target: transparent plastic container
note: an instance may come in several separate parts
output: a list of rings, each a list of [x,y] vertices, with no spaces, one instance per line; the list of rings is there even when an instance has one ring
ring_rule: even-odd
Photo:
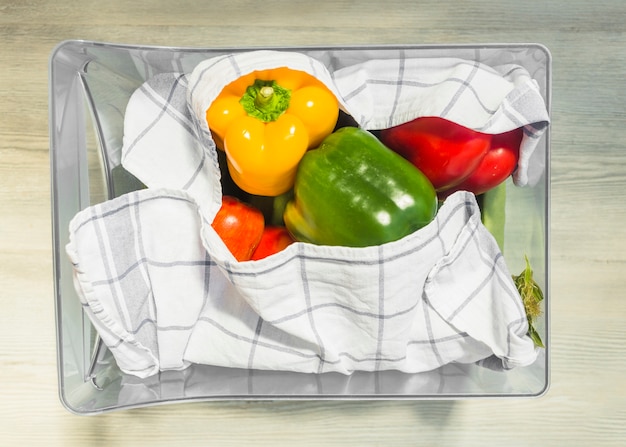
[[[56,312],[59,395],[64,406],[75,414],[94,414],[121,409],[184,401],[229,400],[328,399],[448,399],[530,397],[542,395],[549,388],[549,292],[550,128],[546,131],[537,149],[545,161],[546,168],[540,181],[532,187],[517,187],[507,182],[506,218],[504,255],[510,271],[517,274],[524,269],[524,254],[531,258],[535,279],[544,291],[543,314],[536,324],[546,346],[533,365],[502,372],[493,371],[477,365],[451,364],[426,373],[406,374],[394,371],[355,373],[349,376],[333,373],[316,375],[273,371],[261,371],[194,365],[183,371],[164,372],[145,380],[121,373],[109,351],[104,347],[83,310],[73,285],[72,267],[65,253],[69,222],[79,210],[122,194],[136,187],[136,183],[119,168],[122,144],[124,111],[131,95],[147,78],[162,72],[190,72],[202,60],[223,54],[252,50],[228,48],[215,49],[195,48],[145,47],[82,41],[65,41],[56,47],[50,56],[50,124],[54,277]],[[395,58],[401,52],[410,57],[455,57],[487,63],[494,61],[516,63],[526,68],[536,81],[550,111],[551,57],[547,48],[537,44],[486,44],[482,45],[410,45],[367,47],[328,47],[282,48],[308,54],[321,60],[347,65],[371,59]]]

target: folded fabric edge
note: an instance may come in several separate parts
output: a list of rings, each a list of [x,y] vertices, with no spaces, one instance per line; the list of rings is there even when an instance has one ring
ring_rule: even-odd
[[[209,131],[202,128],[202,124],[191,112],[186,95],[188,83],[183,81],[188,76],[183,73],[170,72],[158,74],[146,80],[131,96],[127,105],[124,122],[124,142],[122,150],[122,166],[150,189],[155,188],[180,189],[192,195],[207,217],[212,219],[221,205],[222,190],[220,180],[221,175],[217,152]],[[172,135],[180,135],[175,146],[178,150],[173,152],[171,146],[163,146],[163,141],[167,142],[167,138],[162,138],[156,146],[152,143],[143,145],[147,132],[156,132],[163,136]],[[172,157],[181,157],[176,153],[186,155],[183,159],[189,162],[184,171],[176,171],[182,181],[172,180],[171,175],[164,175],[163,170],[168,170],[179,161]],[[156,115],[147,128],[136,129],[130,124],[136,117],[138,121],[145,120],[145,113],[148,109]],[[204,194],[207,187],[212,194]],[[160,157],[160,162],[155,162],[155,157]],[[172,101],[178,105],[170,107]],[[129,132],[132,127],[133,133]]]
[[[117,324],[113,318],[107,314],[100,304],[93,287],[92,282],[89,277],[81,268],[81,263],[75,243],[73,230],[70,234],[70,239],[66,247],[66,252],[72,263],[74,287],[83,310],[97,331],[102,340],[114,355],[117,365],[122,372],[143,378],[151,376],[158,373],[160,369],[158,360],[151,351],[136,340],[132,335]]]
[[[480,218],[480,210],[475,203],[467,209],[472,213],[468,217],[468,224],[452,249],[447,256],[434,266],[429,275],[425,285],[425,291],[428,297],[429,305],[447,322],[464,331],[473,338],[489,347],[494,355],[481,360],[477,363],[495,370],[506,370],[533,364],[537,357],[537,350],[527,332],[527,324],[524,307],[521,298],[514,285],[503,256],[495,240],[489,231],[483,225]],[[456,262],[460,257],[460,247],[467,244],[479,238],[482,242],[478,249],[482,251],[484,256],[494,260],[492,275],[498,276],[495,280],[500,288],[502,293],[513,298],[520,299],[511,306],[519,315],[519,319],[514,319],[513,310],[509,310],[511,321],[499,322],[501,326],[506,325],[499,335],[501,341],[506,340],[507,351],[497,344],[497,340],[490,339],[486,337],[482,328],[477,328],[475,322],[468,319],[464,309],[479,293],[479,288],[459,306],[455,307],[447,300],[448,296],[433,300],[441,290],[442,282],[437,280],[437,275],[446,270],[447,266]],[[443,276],[449,280],[444,282],[450,286],[449,277]]]
[[[97,292],[92,279],[84,268],[80,253],[77,231],[94,221],[93,217],[96,209],[100,208],[104,205],[115,209],[117,204],[124,207],[128,201],[133,202],[164,196],[179,197],[194,203],[199,210],[197,203],[191,195],[184,191],[180,190],[161,188],[163,189],[146,189],[135,191],[99,204],[93,205],[78,212],[71,220],[69,226],[69,240],[65,247],[65,251],[72,265],[74,288],[85,313],[105,344],[112,352],[121,371],[139,377],[148,377],[157,373],[162,370],[159,358],[154,352],[140,342],[136,337],[121,326],[112,316],[108,314],[101,302],[101,298]],[[177,370],[186,368],[191,364],[185,361],[180,368],[171,368]]]
[[[531,366],[538,358],[540,348],[535,348],[532,355],[530,354],[523,358],[517,359],[500,357],[496,355],[491,356],[476,362],[477,365],[494,371],[504,371]]]

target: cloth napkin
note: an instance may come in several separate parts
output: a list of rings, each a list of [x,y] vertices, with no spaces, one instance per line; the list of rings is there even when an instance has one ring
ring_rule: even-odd
[[[440,116],[480,132],[497,134],[523,126],[524,132],[517,169],[513,174],[514,183],[519,186],[533,185],[540,179],[544,169],[545,153],[536,153],[537,146],[549,122],[549,115],[537,84],[523,67],[513,64],[504,64],[491,67],[479,62],[447,57],[446,58],[373,60],[338,70],[334,74],[335,83],[350,112],[361,127],[372,130],[390,127],[404,123],[421,116]]]
[[[458,192],[448,198],[431,224],[399,241],[380,246],[361,248],[329,247],[295,243],[275,256],[256,262],[236,262],[222,250],[213,250],[222,243],[208,222],[199,215],[197,202],[182,190],[148,189],[127,194],[84,210],[72,220],[67,250],[75,268],[77,288],[82,304],[122,371],[144,378],[167,369],[184,369],[191,363],[233,367],[319,373],[332,371],[343,373],[392,369],[410,373],[427,371],[452,362],[469,363],[497,357],[499,369],[531,364],[536,356],[532,341],[525,335],[528,329],[523,306],[495,241],[480,222],[479,209],[472,193]]]
[[[523,307],[497,243],[480,222],[480,213],[473,194],[459,191],[448,198],[430,225],[396,242],[367,248],[327,247],[297,242],[278,254],[259,261],[237,263],[210,224],[221,203],[220,175],[215,146],[204,118],[205,108],[227,82],[252,70],[285,65],[311,73],[327,84],[340,100],[341,107],[367,129],[377,129],[425,114],[438,114],[486,131],[498,132],[524,126],[523,158],[529,161],[515,180],[523,186],[543,167],[532,163],[532,154],[549,118],[535,84],[522,67],[494,68],[458,59],[370,61],[336,69],[300,53],[262,51],[221,56],[201,62],[191,73],[165,73],[152,77],[131,96],[125,116],[123,165],[149,187],[80,211],[72,221],[67,252],[74,266],[76,289],[86,312],[123,371],[144,378],[165,370],[180,370],[192,363],[232,367],[319,373],[331,371],[343,373],[392,369],[409,373],[427,371],[449,363],[480,363],[497,370],[532,364],[537,354],[530,338]]]

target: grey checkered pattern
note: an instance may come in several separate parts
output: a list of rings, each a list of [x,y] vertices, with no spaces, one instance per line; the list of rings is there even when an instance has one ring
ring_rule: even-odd
[[[481,224],[475,199],[468,193],[458,193],[447,200],[433,223],[403,240],[377,247],[357,248],[321,247],[298,242],[274,257],[259,262],[239,263],[224,255],[219,238],[199,214],[196,201],[180,190],[145,189],[90,208],[76,215],[71,227],[72,239],[67,249],[75,268],[79,293],[86,311],[125,372],[145,377],[166,369],[181,369],[192,363],[234,367],[321,373],[331,371],[345,373],[392,369],[407,372],[427,371],[452,362],[469,363],[496,356],[502,369],[532,363],[536,354],[528,336],[524,311],[505,264],[492,237]]]
[[[144,378],[162,370],[183,369],[192,363],[219,366],[318,373],[389,370],[420,373],[448,364],[481,362],[499,370],[529,364],[537,357],[532,341],[526,336],[527,324],[521,301],[496,242],[482,225],[474,196],[463,191],[448,198],[432,224],[397,242],[366,248],[327,247],[296,243],[277,255],[255,262],[237,263],[209,224],[222,201],[215,149],[202,112],[203,100],[193,95],[214,95],[221,84],[253,68],[263,53],[233,55],[203,62],[190,75],[171,73],[154,76],[133,94],[126,112],[123,158],[124,166],[150,187],[89,208],[79,213],[72,222],[67,250],[75,270],[77,290],[86,312],[123,371]],[[354,115],[366,129],[408,118],[407,111],[437,91],[436,114],[454,117],[458,110],[466,110],[465,119],[480,122],[483,129],[526,126],[526,153],[531,153],[547,122],[547,113],[524,69],[515,67],[493,69],[470,61],[446,59],[425,62],[400,58],[380,63],[368,62],[333,70],[309,58],[284,54],[280,57],[328,82],[347,110],[359,110]]]
[[[439,116],[485,133],[499,133],[523,126],[524,131],[519,168],[514,174],[514,182],[520,186],[536,183],[543,172],[545,153],[536,151],[540,139],[544,133],[549,122],[549,118],[545,103],[535,82],[524,68],[518,65],[506,64],[491,67],[475,61],[447,58],[428,59],[401,58],[382,61],[374,60],[339,69],[333,73],[334,84],[345,102],[347,109],[362,127],[370,130],[381,129],[404,123],[420,116]]]

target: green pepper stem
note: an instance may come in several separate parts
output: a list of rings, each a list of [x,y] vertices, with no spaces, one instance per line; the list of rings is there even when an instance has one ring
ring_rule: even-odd
[[[270,104],[274,94],[274,90],[273,87],[269,86],[263,86],[259,91],[255,100],[256,107],[262,108]]]
[[[257,79],[254,83],[248,87],[245,93],[240,100],[240,103],[248,115],[259,119],[265,122],[275,121],[281,115],[286,111],[289,106],[291,91],[280,86],[274,81],[266,81]]]

